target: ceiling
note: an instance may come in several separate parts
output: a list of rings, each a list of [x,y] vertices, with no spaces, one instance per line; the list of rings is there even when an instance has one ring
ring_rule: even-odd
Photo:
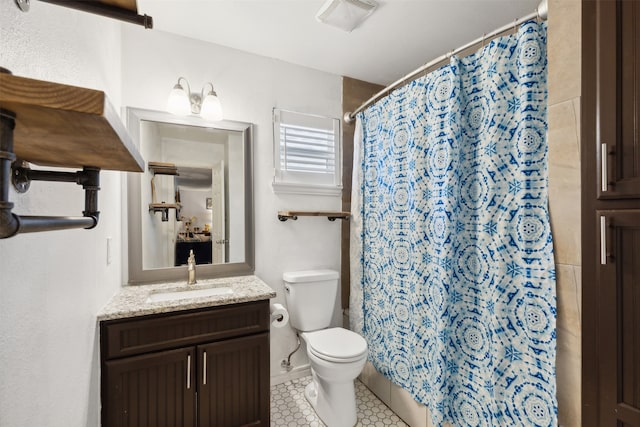
[[[377,0],[378,8],[361,26],[349,33],[316,21],[315,15],[325,0],[138,0],[138,12],[154,17],[154,30],[165,31],[230,47],[335,74],[347,76],[374,83],[386,85],[402,77],[414,69],[439,56],[534,11],[539,0]]]

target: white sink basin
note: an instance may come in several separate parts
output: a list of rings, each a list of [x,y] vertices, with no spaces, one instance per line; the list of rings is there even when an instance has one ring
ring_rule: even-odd
[[[209,288],[192,289],[169,291],[164,291],[151,293],[146,300],[147,303],[168,301],[184,299],[198,298],[212,296],[230,295],[233,294],[233,290],[228,287],[213,287]]]

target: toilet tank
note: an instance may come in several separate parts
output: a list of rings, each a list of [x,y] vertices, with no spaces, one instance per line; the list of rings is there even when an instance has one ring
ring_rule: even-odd
[[[292,327],[300,331],[313,331],[329,327],[333,316],[338,284],[339,272],[331,270],[306,270],[308,271],[287,272],[283,274],[283,278],[285,290],[285,297]]]

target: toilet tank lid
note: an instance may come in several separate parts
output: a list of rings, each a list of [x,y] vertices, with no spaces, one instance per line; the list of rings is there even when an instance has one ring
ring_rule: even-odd
[[[330,280],[339,279],[339,272],[332,270],[307,270],[305,271],[287,272],[283,273],[283,281],[291,283],[298,283],[315,281]]]

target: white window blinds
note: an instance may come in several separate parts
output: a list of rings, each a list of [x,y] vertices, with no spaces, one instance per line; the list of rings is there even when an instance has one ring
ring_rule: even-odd
[[[274,191],[307,194],[340,194],[341,188],[341,156],[339,127],[340,121],[337,119],[292,112],[278,109],[274,109],[274,166],[275,171],[273,185]]]
[[[280,128],[280,170],[306,172],[329,173],[333,174],[335,170],[335,136],[333,130],[327,130],[281,123]]]

